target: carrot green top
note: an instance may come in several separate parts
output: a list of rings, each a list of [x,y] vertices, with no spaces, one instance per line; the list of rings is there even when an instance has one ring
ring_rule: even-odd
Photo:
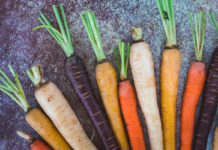
[[[204,45],[205,29],[206,20],[206,16],[205,12],[200,11],[198,16],[195,12],[194,17],[194,25],[192,19],[190,11],[189,14],[188,12],[190,23],[190,25],[192,33],[193,43],[194,43],[195,55],[197,61],[202,61],[203,49]]]
[[[120,79],[123,80],[127,79],[127,75],[128,63],[129,57],[130,47],[130,43],[127,44],[127,53],[125,58],[125,53],[126,45],[123,41],[122,43],[121,40],[118,40],[119,49],[120,55],[120,60],[118,54],[116,47],[115,49],[114,47],[114,52],[117,65],[119,74],[120,74]]]
[[[82,13],[81,16],[82,20],[86,30],[89,38],[91,42],[93,48],[96,56],[97,57],[97,61],[99,62],[105,59],[106,58],[103,50],[100,34],[98,27],[98,25],[95,18],[94,13],[91,11],[85,11],[85,12],[84,16]]]
[[[49,21],[41,11],[39,18],[38,16],[39,21],[44,25],[37,26],[32,30],[34,31],[41,28],[46,28],[51,35],[57,42],[64,51],[67,57],[68,57],[72,56],[74,51],[69,30],[67,23],[62,4],[60,4],[60,8],[61,14],[63,21],[63,23],[62,24],[61,18],[59,14],[59,12],[56,6],[54,5],[53,4],[53,9],[59,26],[61,33],[56,29],[53,27]],[[64,27],[63,25],[64,23]]]
[[[218,31],[218,25],[213,14],[211,10],[210,11],[210,15],[213,22],[217,31]]]
[[[18,77],[18,74],[14,72],[13,68],[9,65],[9,68],[14,78],[15,84],[0,68],[0,81],[4,84],[0,84],[0,90],[6,94],[13,100],[26,112],[31,108],[28,102],[27,101],[26,97],[21,84]]]
[[[167,39],[166,42],[166,46],[169,47],[173,47],[177,45],[176,39],[176,35],[175,20],[173,7],[173,3],[172,1],[174,0],[156,0],[158,5],[159,10],[162,20]]]

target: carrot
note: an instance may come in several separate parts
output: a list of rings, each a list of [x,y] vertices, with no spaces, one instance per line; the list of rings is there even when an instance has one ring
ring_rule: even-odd
[[[0,90],[6,94],[13,100],[24,110],[26,114],[25,116],[26,120],[31,127],[55,150],[70,150],[70,148],[63,138],[52,123],[48,118],[42,111],[37,108],[31,108],[31,107],[27,101],[26,97],[21,84],[18,77],[18,74],[14,72],[13,68],[10,65],[9,67],[14,77],[15,83],[1,70],[0,71],[1,76],[0,77],[0,81],[5,84],[0,84]]]
[[[201,110],[200,119],[197,127],[196,138],[194,144],[194,150],[205,150],[206,148],[208,136],[211,128],[214,116],[215,116],[218,102],[218,86],[217,88],[218,80],[218,75],[217,77],[218,71],[218,46],[214,51],[212,55],[212,56],[208,72],[208,76],[206,82],[205,91],[203,97],[202,112]],[[211,11],[210,14],[213,20],[216,27],[217,27],[216,21]],[[216,28],[217,30],[218,32],[218,28]]]
[[[109,150],[120,147],[119,146],[112,129],[108,120],[105,114],[101,109],[97,103],[97,101],[93,93],[88,75],[88,74],[84,65],[80,57],[75,55],[74,56],[74,52],[70,35],[69,30],[67,24],[66,18],[64,14],[63,6],[61,4],[60,6],[61,14],[64,22],[65,30],[65,32],[63,28],[64,28],[62,22],[58,21],[59,25],[60,30],[61,29],[62,33],[61,33],[51,25],[51,24],[42,12],[38,18],[43,25],[44,26],[39,26],[35,28],[34,29],[34,30],[38,29],[42,27],[46,28],[49,32],[63,49],[66,55],[65,66],[65,71],[68,78],[70,82],[76,93],[80,99],[88,113],[100,136],[103,142],[104,146],[106,150]],[[54,7],[54,11],[56,15],[57,20],[61,20],[58,11],[57,11],[55,6],[52,7]],[[63,39],[64,39],[67,34],[67,38],[66,42],[62,41],[57,38],[60,34],[61,35]],[[64,45],[68,45],[67,47]]]
[[[30,145],[32,150],[51,150],[45,143],[38,139],[34,139],[28,134],[24,132],[20,131],[16,131],[18,135],[26,140],[30,143],[32,143]]]
[[[218,128],[217,126],[214,134],[213,143],[213,150],[218,150]]]
[[[121,108],[125,123],[127,128],[132,150],[145,150],[145,144],[144,140],[143,131],[140,123],[139,118],[137,111],[136,96],[132,85],[128,79],[127,81],[127,76],[128,64],[130,47],[130,43],[128,43],[127,50],[127,54],[125,59],[125,43],[119,40],[119,42],[120,60],[116,49],[115,47],[114,52],[118,68],[118,71],[120,75],[119,90],[118,90]]]
[[[159,110],[157,102],[156,88],[155,79],[154,67],[152,55],[149,47],[147,43],[142,40],[142,29],[140,28],[134,28],[134,26],[131,30],[134,42],[131,46],[130,49],[130,64],[136,89],[137,94],[142,111],[144,115],[148,130],[150,143],[151,147],[152,150],[163,150],[163,136],[160,115]]]
[[[97,23],[95,19],[94,13],[90,11],[85,11],[85,17],[82,13],[81,16],[82,20],[88,35],[97,58],[98,63],[96,67],[96,78],[98,86],[103,102],[107,114],[113,130],[120,146],[122,150],[127,150],[129,149],[128,142],[125,132],[124,126],[122,120],[119,103],[118,99],[117,88],[117,79],[116,72],[114,68],[110,62],[104,62],[105,58],[106,58],[104,54],[100,36]]]
[[[30,79],[36,88],[35,93],[35,95],[36,99],[42,108],[52,121],[57,128],[59,132],[60,132],[71,147],[76,150],[86,150],[88,146],[90,150],[95,150],[97,149],[93,143],[90,140],[86,134],[76,115],[72,109],[68,102],[61,92],[56,86],[54,83],[50,82],[46,82],[43,77],[42,70],[40,65],[36,65],[31,68],[32,69],[27,70],[27,73]]]
[[[161,101],[162,121],[163,125],[164,147],[165,150],[175,150],[176,148],[176,110],[177,96],[179,77],[180,70],[181,64],[181,53],[179,49],[177,48],[176,35],[175,20],[172,0],[157,0],[158,7],[164,27],[167,39],[166,42],[166,46],[162,54],[161,68],[160,77]]]
[[[197,20],[197,15],[195,12],[195,24],[196,30],[194,30],[191,15],[189,12],[191,30],[192,32],[194,46],[195,52],[196,61],[193,62],[190,67],[188,73],[186,84],[186,86],[182,103],[181,120],[181,141],[180,150],[191,150],[192,148],[193,133],[194,131],[195,119],[196,108],[203,90],[204,84],[206,77],[206,65],[202,62],[202,58],[204,42],[205,29],[206,15],[200,11],[199,16],[199,23]]]

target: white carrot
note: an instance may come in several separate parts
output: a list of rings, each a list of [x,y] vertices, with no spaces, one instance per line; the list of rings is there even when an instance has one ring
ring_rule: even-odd
[[[95,150],[97,149],[93,143],[90,140],[83,129],[77,117],[65,98],[61,92],[56,86],[56,85],[51,82],[47,82],[46,83],[42,76],[41,66],[37,65],[26,71],[31,80],[34,84],[36,87],[35,96],[38,102],[45,112],[50,118],[55,125],[56,127],[66,140],[71,147],[76,150],[87,150],[87,148],[90,150]]]
[[[153,150],[163,150],[163,139],[161,123],[158,105],[157,102],[156,89],[155,80],[154,67],[152,55],[149,47],[147,43],[142,40],[142,30],[139,28],[132,28],[131,30],[133,38],[135,42],[135,43],[131,45],[130,50],[130,63],[132,71],[134,82],[136,89],[137,94],[142,111],[144,115],[145,119],[148,129],[149,136],[151,148]]]

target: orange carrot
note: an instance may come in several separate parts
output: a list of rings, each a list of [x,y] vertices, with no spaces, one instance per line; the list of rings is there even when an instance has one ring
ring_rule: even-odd
[[[204,63],[202,62],[193,62],[190,67],[188,73],[187,81],[186,84],[186,88],[184,94],[182,107],[181,120],[181,145],[180,149],[183,150],[191,150],[193,135],[194,130],[195,118],[196,108],[203,89],[204,84],[206,77],[206,67]]]
[[[47,145],[40,140],[38,139],[36,139],[31,145],[31,149],[34,150],[51,150]]]
[[[132,85],[129,80],[125,80],[127,79],[127,74],[129,55],[130,45],[128,42],[127,50],[127,54],[125,59],[125,43],[119,40],[119,48],[121,59],[120,61],[116,49],[114,49],[114,51],[119,72],[121,81],[119,84],[119,92],[118,90],[120,102],[122,112],[127,129],[129,137],[132,150],[145,150],[145,144],[144,140],[143,131],[140,123],[139,118],[137,111],[136,96]]]
[[[199,20],[203,22],[199,24],[199,28],[200,34],[195,34],[201,36],[195,38],[199,38],[199,43],[197,42],[196,44],[195,40],[193,27],[192,20],[190,20],[190,23],[193,35],[194,47],[195,47],[196,61],[192,63],[189,69],[186,84],[183,100],[181,116],[181,143],[180,150],[191,150],[192,148],[192,142],[194,129],[195,119],[196,108],[203,90],[204,85],[206,77],[206,66],[202,61],[203,48],[204,42],[205,22],[205,13],[200,12],[199,16]],[[195,14],[195,18],[197,18],[197,14]],[[191,19],[190,13],[189,15],[190,19]],[[197,21],[195,21],[195,24],[197,24]],[[198,29],[194,30],[197,31]]]
[[[24,132],[20,131],[16,131],[18,135],[26,140],[30,143],[32,143],[30,145],[32,150],[51,150],[45,143],[38,139],[36,139],[36,140],[32,138],[33,137],[28,134]]]

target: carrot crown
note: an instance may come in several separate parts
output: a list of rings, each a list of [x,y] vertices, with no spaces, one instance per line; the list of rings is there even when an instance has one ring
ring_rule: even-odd
[[[190,11],[189,14],[188,12],[190,23],[190,25],[192,33],[193,43],[194,43],[195,55],[197,61],[202,61],[203,49],[204,45],[205,29],[206,20],[206,16],[205,12],[200,11],[198,16],[195,12],[194,17],[194,25],[192,19]]]
[[[127,53],[125,58],[125,51],[126,45],[123,41],[122,43],[121,40],[118,40],[119,50],[120,54],[120,58],[119,59],[118,53],[116,48],[114,48],[114,52],[117,65],[120,76],[120,79],[123,80],[127,79],[127,73],[128,65],[129,55],[130,47],[130,43],[127,44]]]
[[[175,21],[173,5],[173,0],[156,0],[158,5],[158,7],[161,17],[164,27],[164,28],[166,35],[167,39],[166,42],[166,46],[169,47],[175,47],[173,46],[177,45],[176,38],[176,34]]]
[[[82,20],[86,30],[89,38],[91,42],[93,48],[98,62],[101,61],[106,58],[103,50],[100,34],[98,27],[98,25],[95,18],[94,13],[91,11],[85,11],[85,12],[84,16],[82,13],[81,16]]]
[[[45,83],[45,81],[43,77],[43,73],[42,70],[41,65],[36,65],[31,68],[32,69],[26,70],[26,72],[27,74],[30,79],[34,85],[35,87],[39,87],[41,84]]]
[[[131,27],[130,31],[132,35],[134,41],[138,41],[142,40],[143,36],[142,38],[142,29],[140,28]]]
[[[0,81],[4,84],[0,84],[0,90],[6,94],[13,100],[26,112],[31,108],[28,102],[27,101],[26,97],[21,84],[18,77],[18,74],[14,72],[13,68],[9,65],[9,68],[14,78],[15,84],[0,68]]]
[[[218,26],[215,18],[212,12],[212,10],[210,10],[210,15],[216,29],[218,32]]]
[[[53,9],[59,26],[61,33],[56,29],[53,27],[49,21],[41,11],[40,16],[38,16],[39,21],[43,24],[41,25],[36,27],[32,30],[34,31],[41,28],[46,28],[51,35],[57,42],[64,51],[67,57],[68,57],[72,56],[74,51],[69,30],[66,19],[64,12],[63,6],[64,5],[60,4],[60,8],[61,14],[63,21],[63,23],[62,24],[61,18],[59,14],[59,12],[56,6],[54,5],[53,4]],[[64,27],[63,25],[64,23]]]

